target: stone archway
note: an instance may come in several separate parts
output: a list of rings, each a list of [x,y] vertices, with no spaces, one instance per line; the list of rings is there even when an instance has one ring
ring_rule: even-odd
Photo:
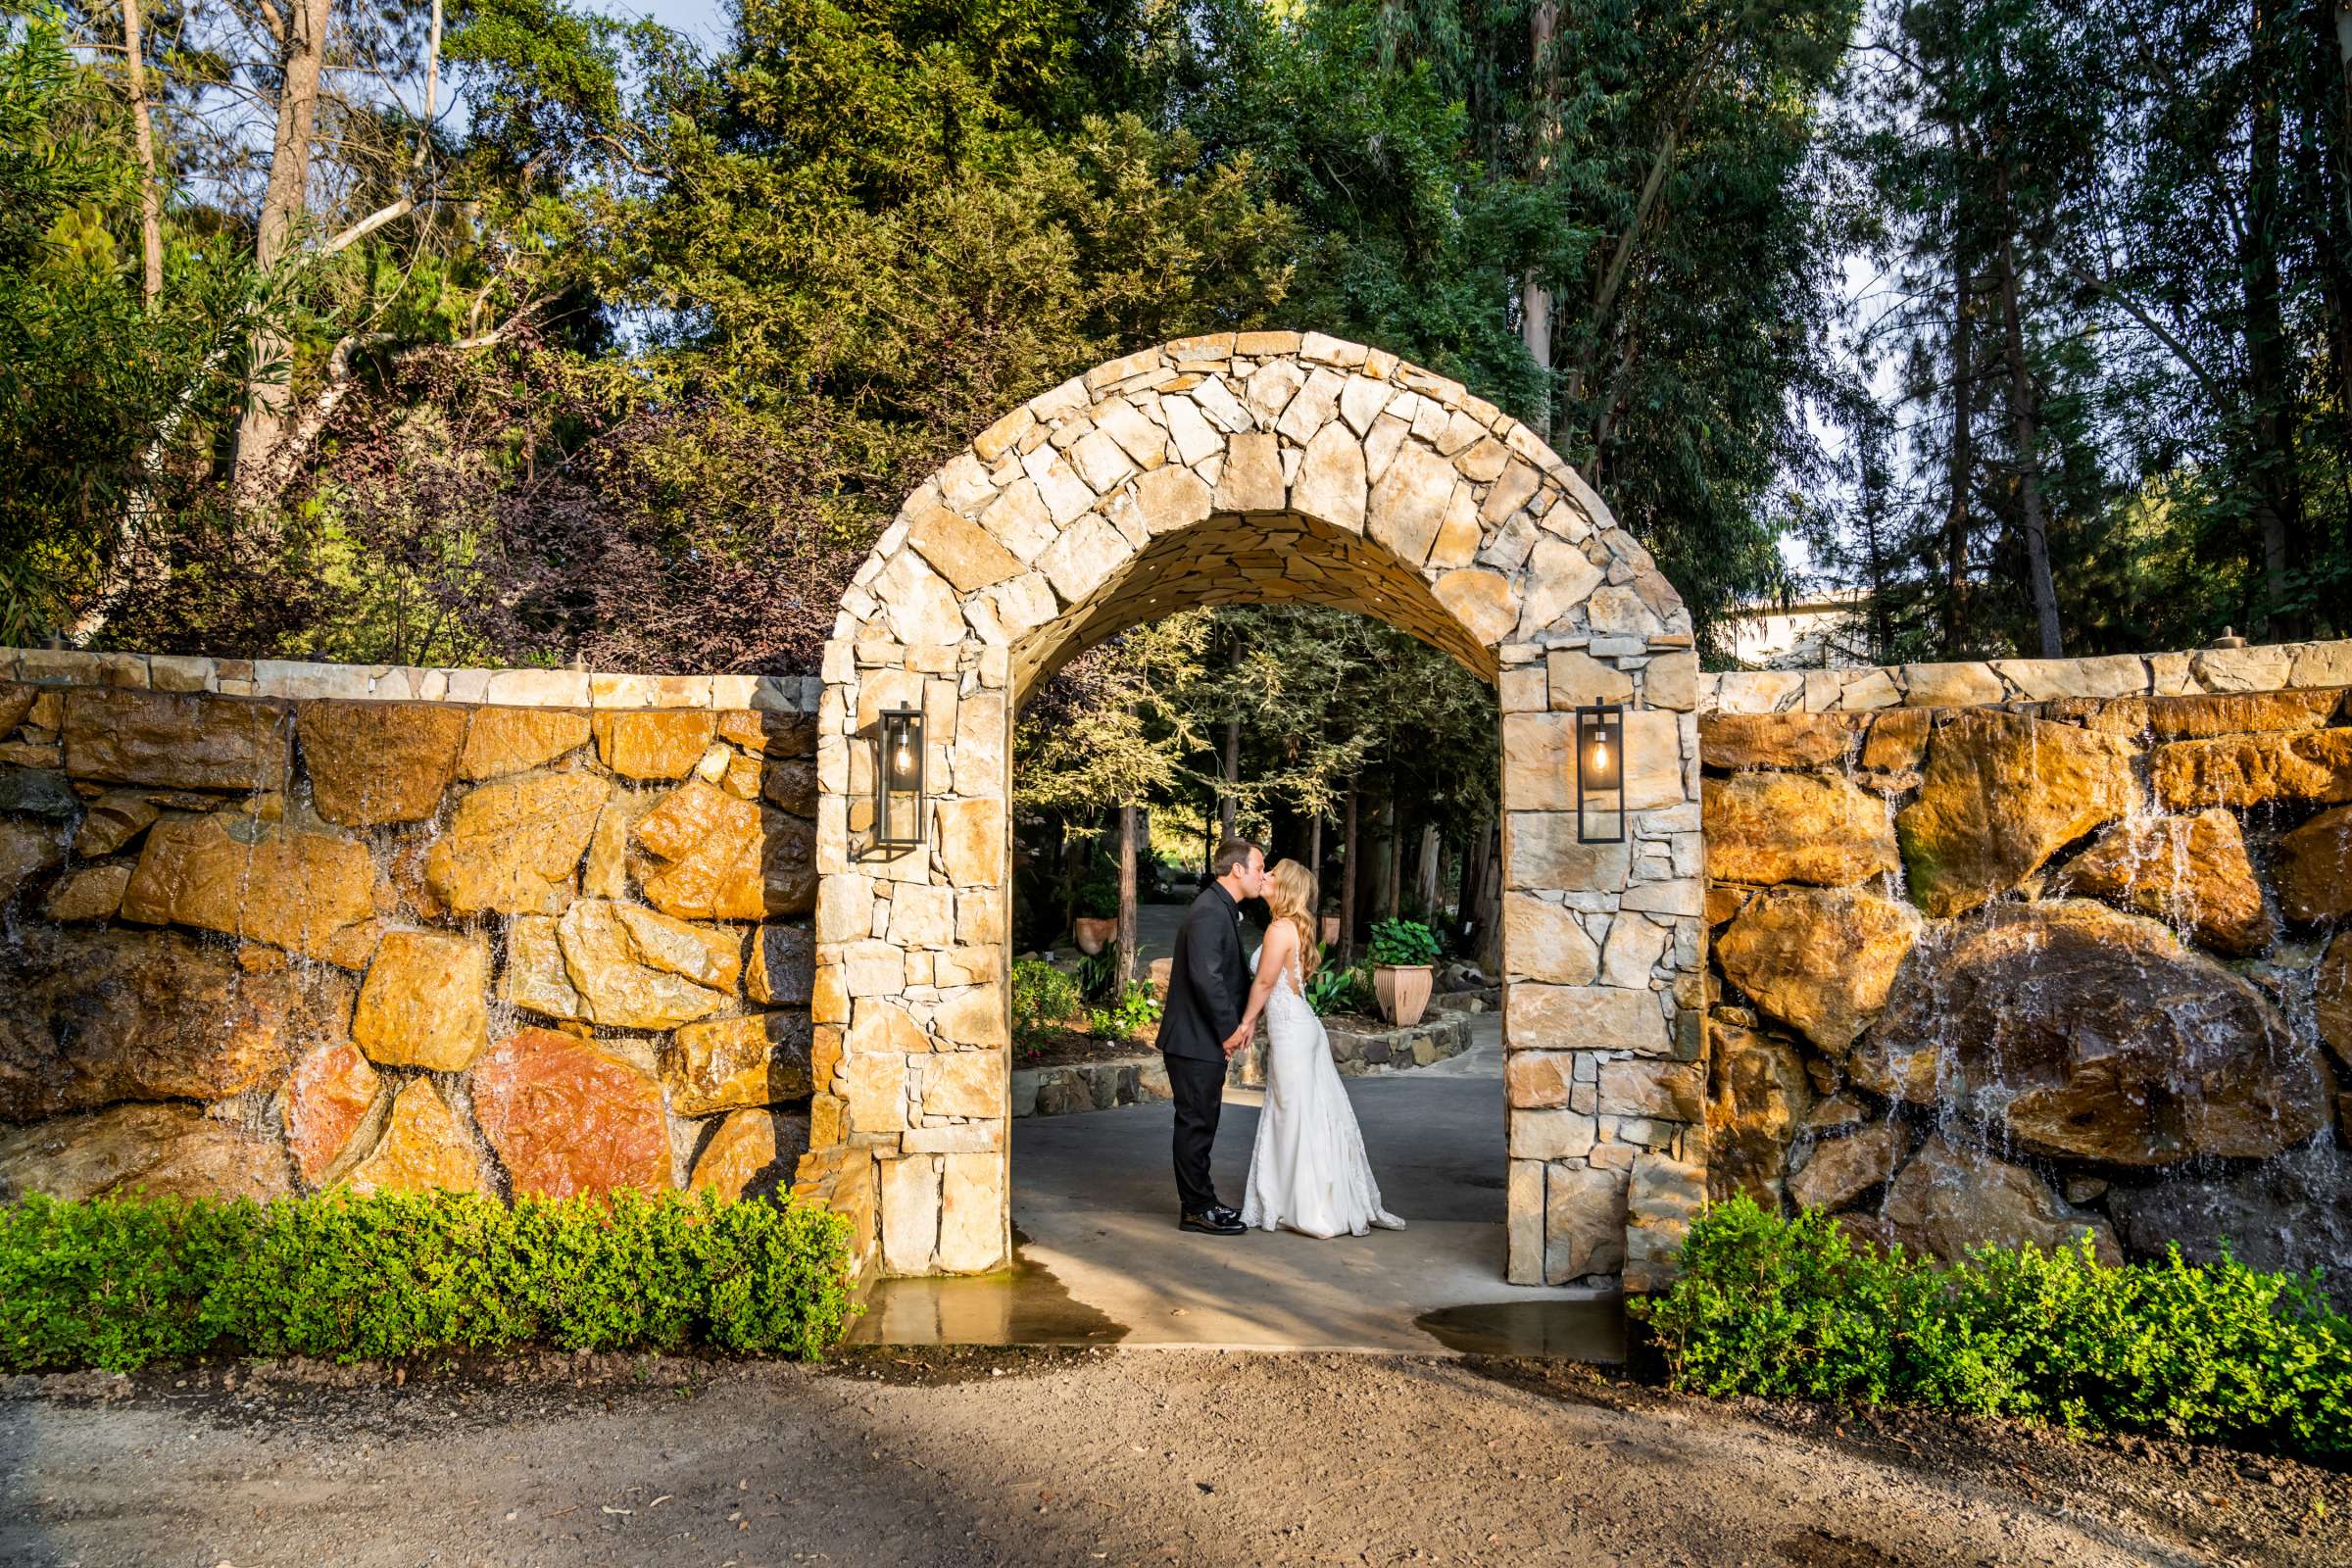
[[[1495,683],[1501,712],[1509,1279],[1552,1283],[1622,1273],[1629,1288],[1652,1284],[1703,1191],[1703,894],[1691,623],[1677,595],[1592,490],[1532,432],[1452,381],[1367,347],[1312,333],[1255,332],[1184,339],[1109,362],[1011,411],[913,493],[856,575],[825,650],[818,748],[814,1153],[875,1163],[880,1262],[890,1274],[984,1272],[1008,1262],[1008,760],[1012,714],[1031,684],[1091,643],[1173,607],[1300,599],[1378,616],[1445,650]],[[933,794],[924,847],[890,855],[871,848],[872,730],[878,711],[903,705],[923,710]],[[1626,704],[1627,842],[1578,843],[1566,710],[1593,700]]]

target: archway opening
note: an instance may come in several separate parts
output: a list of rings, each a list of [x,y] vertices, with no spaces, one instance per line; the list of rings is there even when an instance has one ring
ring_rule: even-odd
[[[1372,349],[1313,334],[1266,332],[1185,339],[1103,365],[1008,414],[915,493],[854,580],[826,650],[818,743],[817,1070],[809,1179],[871,1187],[871,1241],[886,1273],[984,1273],[1009,1260],[1008,1002],[1011,714],[1018,697],[1089,645],[1169,605],[1302,600],[1373,613],[1448,652],[1494,683],[1500,729],[1506,1276],[1515,1283],[1648,1277],[1703,1191],[1702,899],[1690,621],[1671,588],[1598,499],[1540,439],[1455,383]],[[873,834],[874,727],[883,709],[911,704],[927,717],[930,796],[916,841],[884,845]],[[1623,715],[1623,833],[1597,843],[1581,831],[1569,749],[1576,708],[1596,703]]]

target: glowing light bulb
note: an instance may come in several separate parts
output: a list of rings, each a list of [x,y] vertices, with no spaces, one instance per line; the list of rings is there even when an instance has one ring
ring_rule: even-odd
[[[1608,748],[1605,740],[1597,739],[1593,742],[1592,753],[1592,764],[1595,771],[1605,773],[1610,765]]]
[[[903,775],[911,773],[913,765],[913,758],[906,740],[902,735],[893,760],[896,770]]]

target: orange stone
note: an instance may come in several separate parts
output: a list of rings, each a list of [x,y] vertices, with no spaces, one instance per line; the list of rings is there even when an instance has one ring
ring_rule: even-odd
[[[465,710],[438,704],[363,701],[318,701],[304,705],[297,719],[303,758],[313,784],[315,808],[322,819],[346,826],[421,820],[433,815],[456,771],[459,750],[467,729]]]
[[[702,710],[648,710],[623,711],[599,711],[592,716],[592,726],[604,764],[613,772],[632,779],[682,778],[692,771],[710,744],[715,727],[713,714]]]
[[[394,1099],[386,1126],[373,1149],[345,1175],[342,1182],[356,1192],[443,1190],[455,1192],[480,1192],[486,1188],[480,1158],[469,1135],[427,1078],[413,1079]]]
[[[382,1081],[361,1051],[347,1042],[315,1051],[296,1064],[283,1097],[283,1114],[288,1146],[303,1181],[316,1185],[325,1178],[346,1152],[353,1135],[375,1103]]]
[[[651,1076],[591,1045],[551,1030],[524,1028],[501,1043],[475,1067],[471,1081],[475,1117],[508,1169],[514,1193],[556,1197],[608,1193],[622,1187],[661,1191],[671,1186],[669,1142],[659,1085]]]
[[[809,1146],[809,1119],[807,1114],[744,1108],[724,1117],[695,1162],[689,1185],[696,1192],[712,1192],[731,1200],[769,1196],[789,1188],[799,1159]]]

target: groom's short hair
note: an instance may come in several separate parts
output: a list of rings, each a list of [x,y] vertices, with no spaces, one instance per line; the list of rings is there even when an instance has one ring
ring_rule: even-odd
[[[1213,876],[1221,877],[1247,862],[1252,853],[1263,855],[1263,847],[1241,836],[1226,836],[1219,845],[1211,861]]]

